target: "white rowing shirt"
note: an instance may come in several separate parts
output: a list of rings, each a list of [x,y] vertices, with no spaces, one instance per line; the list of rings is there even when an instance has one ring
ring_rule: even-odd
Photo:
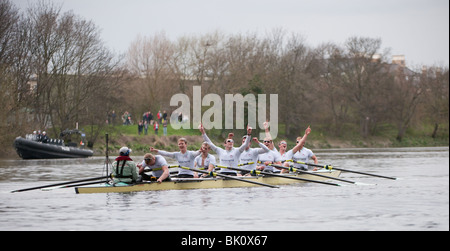
[[[185,167],[194,168],[194,159],[202,153],[199,151],[186,151],[184,154],[180,152],[167,152],[159,149],[158,153],[163,156],[173,158],[177,160],[180,166]],[[194,172],[190,170],[182,169],[184,168],[179,168],[179,170],[178,174],[194,175]]]
[[[216,159],[213,155],[209,154],[208,154],[204,161],[203,160],[203,156],[201,155],[197,156],[194,161],[194,164],[196,164],[196,168],[203,168],[206,170],[208,169],[210,164],[215,165],[216,165]],[[202,160],[204,162],[202,166]]]
[[[143,167],[152,170],[152,175],[157,178],[158,178],[162,175],[164,171],[162,169],[163,166],[168,166],[167,162],[164,157],[159,155],[155,155],[155,164],[153,165],[147,165],[144,160],[141,164]]]
[[[294,167],[303,170],[308,170],[308,166],[307,165],[295,163],[297,161],[308,163],[309,159],[313,156],[314,156],[313,152],[309,149],[305,147],[303,147],[300,151],[296,152],[292,157],[292,158],[294,162]]]
[[[201,135],[203,136],[204,141],[208,143],[212,150],[217,153],[219,160],[220,165],[228,167],[238,167],[240,157],[242,153],[248,146],[251,140],[250,137],[247,137],[246,141],[238,148],[233,147],[230,151],[228,151],[219,147],[215,146],[211,141],[206,134]],[[227,173],[237,173],[237,171],[228,169],[221,168],[220,172]]]
[[[278,151],[275,150],[275,147],[274,150],[272,150],[263,154],[260,154],[258,157],[258,161],[262,163],[260,163],[261,166],[265,166],[264,170],[266,171],[270,171],[274,172],[274,167],[265,165],[264,163],[268,161],[273,163],[281,161],[281,156]]]
[[[255,170],[257,166],[258,156],[258,155],[266,153],[270,151],[271,150],[264,145],[265,144],[260,143],[259,144],[261,148],[248,148],[250,149],[244,151],[240,156],[240,164],[246,164],[244,163],[254,162],[253,164],[247,165],[242,166],[241,168],[246,169],[250,171]]]

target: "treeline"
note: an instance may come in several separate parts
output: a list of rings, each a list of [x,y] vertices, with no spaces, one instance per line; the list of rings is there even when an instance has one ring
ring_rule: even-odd
[[[99,29],[92,21],[88,21],[70,12],[62,12],[61,7],[44,1],[32,1],[26,10],[20,11],[10,0],[0,0],[0,106],[0,134],[9,136],[1,137],[7,145],[11,145],[11,138],[37,129],[45,130],[54,136],[58,136],[61,130],[75,128],[77,121],[81,126],[90,125],[104,126],[105,122],[105,114],[119,101],[117,85],[124,75],[118,59],[106,48],[100,37]],[[97,135],[97,126],[96,131],[88,134],[92,142]]]
[[[401,140],[407,128],[425,123],[435,125],[428,135],[436,137],[443,128],[448,136],[449,106],[449,74],[448,67],[429,66],[412,69],[391,62],[390,51],[382,49],[382,40],[377,38],[351,37],[344,44],[326,43],[316,46],[310,46],[300,34],[288,34],[281,29],[275,30],[263,36],[253,33],[228,35],[219,32],[181,37],[172,41],[162,32],[149,36],[139,36],[130,44],[127,52],[121,56],[113,54],[100,39],[100,30],[93,22],[84,19],[71,12],[62,12],[61,7],[44,1],[33,2],[26,10],[19,11],[10,0],[0,0],[0,133],[15,136],[34,129],[54,130],[53,135],[58,135],[60,129],[73,128],[77,121],[82,127],[89,126],[88,139],[93,142],[101,127],[105,126],[109,113],[114,110],[118,115],[129,110],[138,121],[144,112],[163,110],[171,111],[178,107],[169,107],[170,98],[176,93],[185,93],[192,98],[192,85],[202,86],[202,94],[215,93],[222,97],[226,94],[279,94],[279,123],[285,125],[284,131],[286,135],[296,135],[309,125],[320,126],[332,135],[340,136],[357,127],[362,137],[374,136],[387,124],[397,127],[397,139]],[[3,143],[10,144],[11,138],[3,137]]]
[[[137,37],[130,46],[126,56],[127,67],[131,75],[135,77],[135,86],[131,89],[130,96],[134,97],[129,104],[136,111],[143,111],[149,106],[156,110],[163,108],[169,110],[169,102],[172,95],[178,93],[188,94],[192,98],[192,85],[202,86],[202,94],[215,93],[222,97],[226,94],[265,94],[274,93],[279,94],[279,122],[285,125],[285,135],[296,135],[309,125],[320,126],[332,136],[340,136],[355,128],[362,137],[376,135],[387,124],[397,127],[397,140],[401,141],[408,127],[424,123],[433,124],[435,129],[428,134],[435,138],[440,127],[448,134],[449,106],[449,74],[448,67],[429,66],[411,70],[402,63],[392,63],[388,50],[383,50],[381,38],[350,37],[343,45],[327,43],[314,47],[309,46],[301,36],[296,34],[290,35],[279,29],[261,37],[255,33],[228,35],[216,32],[204,35],[186,36],[172,41],[162,32],[149,37]]]

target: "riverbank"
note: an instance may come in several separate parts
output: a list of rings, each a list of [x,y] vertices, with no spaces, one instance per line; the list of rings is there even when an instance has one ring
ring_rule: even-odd
[[[134,155],[142,155],[148,152],[150,146],[169,151],[178,151],[177,140],[182,137],[186,138],[188,142],[188,149],[193,150],[199,149],[203,141],[203,139],[197,129],[185,129],[175,130],[169,126],[168,129],[168,136],[162,136],[162,129],[157,137],[152,130],[146,135],[137,135],[137,126],[120,126],[122,125],[108,128],[100,134],[93,147],[94,155],[99,156],[105,155],[106,145],[105,134],[109,133],[109,151],[111,156],[115,155],[120,147],[127,146],[132,149]],[[366,138],[363,138],[356,133],[351,133],[338,137],[327,135],[327,131],[316,128],[309,136],[305,147],[312,149],[329,149],[352,148],[380,148],[403,147],[424,147],[449,146],[448,130],[444,130],[438,137],[434,139],[430,136],[426,135],[425,130],[409,130],[401,142],[395,140],[395,131],[387,131],[383,134]],[[212,141],[218,145],[222,145],[221,143],[230,131],[212,130],[207,133]],[[284,132],[280,132],[278,137],[275,141],[276,145],[280,140],[287,140],[289,149],[295,146],[295,137],[286,137],[280,136]],[[2,158],[19,158],[11,144],[3,154]],[[243,132],[235,132],[235,141],[239,142]],[[252,147],[257,147],[254,143]]]
[[[330,138],[326,140],[320,139],[308,139],[306,146],[311,149],[362,148],[381,148],[404,147],[424,147],[445,146],[449,146],[448,140],[440,139],[435,140],[431,138],[417,138],[411,139],[407,138],[400,142],[395,141],[382,137],[372,137],[365,139],[348,139]],[[199,149],[203,141],[203,137],[190,135],[184,136],[180,135],[162,136],[149,135],[145,136],[122,135],[115,138],[110,139],[109,146],[111,154],[113,154],[123,146],[127,146],[133,150],[133,154],[140,155],[148,152],[149,146],[170,151],[178,151],[178,147],[177,142],[180,137],[185,137],[188,142],[188,149],[193,150]],[[106,143],[98,142],[94,150],[96,155],[104,155],[106,147]],[[295,144],[292,140],[288,140],[288,148],[292,148]],[[212,140],[219,145],[221,141],[217,138]],[[275,141],[276,144],[284,138],[277,138]],[[254,143],[252,147],[257,147]]]

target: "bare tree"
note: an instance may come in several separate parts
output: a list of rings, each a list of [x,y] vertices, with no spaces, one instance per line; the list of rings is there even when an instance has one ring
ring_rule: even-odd
[[[162,101],[167,94],[168,89],[166,84],[170,81],[171,75],[171,70],[169,66],[169,62],[173,56],[173,49],[170,41],[163,32],[148,38],[138,36],[132,43],[129,48],[127,55],[128,65],[131,72],[140,79],[147,88],[147,96],[150,107],[155,107],[159,110]]]
[[[392,78],[392,82],[390,86],[390,91],[385,97],[385,103],[389,105],[387,110],[390,115],[391,120],[396,124],[398,130],[396,138],[398,141],[402,141],[406,131],[415,115],[418,105],[422,102],[423,90],[419,74],[409,70],[402,66],[396,65],[386,65],[386,74],[390,74]]]
[[[421,77],[421,81],[424,89],[425,101],[425,108],[427,112],[429,118],[434,125],[433,131],[430,137],[436,138],[440,125],[447,123],[448,126],[449,116],[449,72],[448,68],[433,66],[435,67],[424,68]]]

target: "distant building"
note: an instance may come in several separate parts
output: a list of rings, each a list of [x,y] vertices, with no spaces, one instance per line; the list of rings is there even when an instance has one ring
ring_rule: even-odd
[[[403,55],[394,55],[392,58],[392,64],[396,64],[402,66],[402,67],[406,67],[405,56]]]

